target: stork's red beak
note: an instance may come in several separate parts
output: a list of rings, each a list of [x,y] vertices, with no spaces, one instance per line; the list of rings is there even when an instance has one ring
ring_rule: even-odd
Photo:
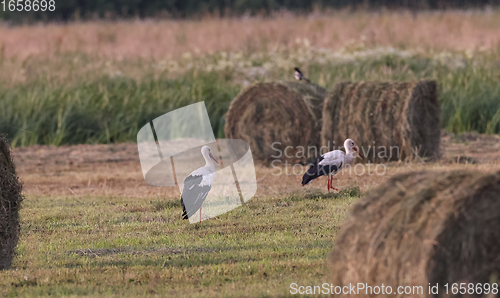
[[[362,151],[359,151],[357,147],[353,147],[353,150],[357,152],[359,156],[363,159],[365,159],[365,158],[361,152]]]
[[[211,153],[209,153],[209,155],[213,161],[215,161],[218,165],[219,163]]]

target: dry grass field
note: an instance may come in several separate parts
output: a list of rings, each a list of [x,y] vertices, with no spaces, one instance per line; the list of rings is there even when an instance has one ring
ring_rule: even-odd
[[[245,51],[269,50],[281,47],[289,48],[295,46],[298,40],[307,40],[310,45],[321,48],[338,49],[351,40],[362,40],[371,46],[375,45],[440,50],[459,50],[497,47],[500,41],[500,14],[495,11],[469,11],[423,12],[413,16],[410,12],[397,12],[383,11],[379,13],[338,11],[326,14],[314,14],[298,17],[285,13],[268,18],[251,18],[186,20],[101,22],[75,23],[64,25],[47,25],[11,27],[0,25],[2,55],[7,58],[16,57],[23,59],[30,57],[53,57],[65,52],[81,52],[120,59],[141,58],[163,59],[177,57],[188,52],[192,54],[205,54],[220,51],[232,52]]]
[[[137,152],[137,145],[132,143],[104,145],[82,145],[57,147],[53,146],[37,146],[16,148],[14,152],[18,167],[18,173],[24,183],[24,189],[27,194],[45,196],[49,195],[72,196],[109,196],[142,198],[149,199],[178,198],[180,192],[174,187],[151,187],[144,181]],[[451,170],[465,168],[493,171],[500,168],[500,135],[483,135],[472,133],[467,133],[456,136],[445,135],[442,139],[443,156],[438,163],[408,162],[392,162],[387,164],[387,172],[383,175],[366,175],[356,176],[353,172],[336,176],[340,187],[359,186],[361,191],[365,192],[393,175],[406,171],[430,169],[435,170]],[[259,165],[257,169],[258,189],[257,196],[275,196],[286,193],[302,190],[300,183],[302,177],[298,167],[294,176],[293,169],[277,168]],[[326,181],[318,181],[312,184],[312,188],[320,188],[326,191]]]

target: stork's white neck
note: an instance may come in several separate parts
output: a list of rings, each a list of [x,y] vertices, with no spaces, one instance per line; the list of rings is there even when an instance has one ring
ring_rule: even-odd
[[[206,162],[204,167],[208,168],[211,172],[215,172],[215,168],[214,164],[212,160],[208,154],[209,153],[204,152],[203,155],[205,162]]]
[[[346,152],[345,161],[347,164],[351,164],[351,166],[354,160],[354,150],[350,149],[352,150],[347,150],[347,149],[346,147]]]

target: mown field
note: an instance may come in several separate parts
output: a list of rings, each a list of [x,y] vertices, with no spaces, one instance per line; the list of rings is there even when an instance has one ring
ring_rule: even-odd
[[[336,12],[330,15],[293,16],[285,13],[274,18],[211,19],[176,21],[135,21],[78,23],[11,27],[0,24],[0,131],[8,135],[14,148],[14,157],[26,197],[21,212],[21,237],[12,269],[0,272],[0,296],[122,296],[279,297],[288,295],[290,282],[307,285],[328,282],[327,258],[333,247],[335,238],[352,205],[363,195],[390,177],[406,171],[467,169],[496,172],[500,165],[500,11],[485,11],[457,11],[419,14],[416,18],[405,12],[354,13]],[[257,195],[248,203],[224,215],[193,225],[180,220],[179,190],[174,187],[153,187],[144,182],[135,143],[138,128],[159,115],[194,102],[205,101],[216,137],[223,137],[224,115],[232,98],[245,87],[259,81],[292,80],[294,66],[299,66],[312,81],[328,88],[341,81],[434,79],[438,81],[442,132],[441,145],[443,156],[438,162],[424,163],[418,160],[388,164],[384,175],[340,175],[334,185],[340,188],[340,193],[326,193],[326,180],[321,179],[304,188],[300,186],[301,176],[277,174],[274,169],[257,164]]]
[[[273,197],[261,197],[229,213],[215,219],[192,225],[180,219],[180,201],[176,198],[165,198],[151,201],[143,198],[80,196],[43,196],[29,195],[24,203],[22,237],[14,270],[3,274],[0,283],[2,296],[75,295],[93,296],[110,294],[118,296],[143,295],[157,295],[169,297],[232,297],[236,296],[267,297],[286,294],[291,282],[320,282],[325,276],[324,262],[331,249],[331,245],[349,207],[360,195],[359,188],[351,188],[336,194],[323,194],[319,192],[298,193]]]
[[[275,168],[256,166],[258,188],[256,197],[244,205],[221,216],[192,225],[180,219],[179,190],[174,187],[152,187],[143,180],[135,144],[83,145],[54,147],[44,146],[21,147],[13,149],[18,172],[24,184],[25,199],[21,213],[21,236],[12,269],[0,271],[0,296],[123,296],[144,295],[174,297],[281,297],[289,295],[292,281],[302,286],[328,282],[331,270],[326,263],[340,228],[353,204],[364,194],[394,175],[410,171],[432,170],[437,171],[461,170],[500,171],[500,135],[459,134],[442,136],[443,157],[439,162],[428,163],[416,162],[387,164],[387,171],[378,175],[348,173],[337,175],[334,184],[341,191],[326,193],[326,179],[319,179],[306,188],[300,185],[301,175],[278,175]]]

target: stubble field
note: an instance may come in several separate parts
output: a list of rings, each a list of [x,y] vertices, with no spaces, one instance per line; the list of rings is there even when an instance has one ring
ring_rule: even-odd
[[[22,234],[13,268],[0,273],[2,294],[30,296],[43,295],[131,295],[217,297],[272,297],[289,295],[292,281],[300,285],[317,285],[328,281],[329,270],[325,265],[338,231],[346,217],[350,206],[367,191],[394,175],[405,172],[426,170],[445,171],[460,169],[491,171],[500,170],[500,137],[474,134],[465,134],[457,136],[444,135],[442,141],[443,157],[439,163],[388,163],[385,175],[371,175],[339,174],[335,183],[341,192],[326,192],[326,179],[321,179],[304,188],[300,186],[300,175],[276,175],[279,169],[257,166],[258,191],[256,197],[246,204],[224,215],[192,225],[180,219],[181,209],[178,190],[174,187],[152,187],[143,181],[135,144],[87,145],[56,147],[37,146],[13,150],[20,176],[24,183],[26,199],[21,213],[22,223]]]
[[[0,293],[5,296],[148,295],[156,296],[265,297],[288,296],[290,283],[318,285],[329,280],[325,264],[336,236],[352,205],[366,192],[398,173],[423,170],[446,171],[457,169],[496,171],[500,169],[500,126],[500,47],[500,12],[457,12],[425,13],[414,17],[408,13],[350,13],[301,17],[284,14],[272,19],[251,19],[184,21],[133,21],[14,27],[0,26],[2,48],[0,68],[0,128],[12,141],[19,176],[24,184],[25,199],[21,213],[22,233],[12,270],[0,271]],[[423,78],[436,78],[440,87],[443,156],[440,161],[431,163],[420,161],[387,163],[384,175],[339,174],[336,183],[341,192],[326,192],[326,179],[321,179],[304,188],[300,186],[300,175],[276,175],[277,169],[257,164],[257,195],[248,203],[224,215],[193,225],[180,220],[179,190],[174,187],[153,187],[144,182],[134,141],[138,129],[154,117],[192,102],[205,100],[216,135],[222,137],[223,116],[231,99],[245,86],[257,81],[293,78],[293,66],[300,66],[312,80],[328,88],[343,80],[407,80]]]

